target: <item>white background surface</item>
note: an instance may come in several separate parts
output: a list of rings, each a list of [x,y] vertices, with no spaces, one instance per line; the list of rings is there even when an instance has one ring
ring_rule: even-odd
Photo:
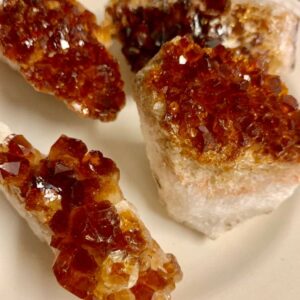
[[[121,112],[116,122],[105,124],[95,121],[80,119],[52,97],[36,93],[30,86],[26,84],[20,75],[4,64],[0,64],[0,120],[8,124],[14,132],[22,133],[38,148],[47,153],[50,146],[62,133],[84,140],[90,148],[99,149],[106,155],[114,159],[121,170],[121,185],[127,199],[135,204],[144,221],[154,236],[166,251],[172,252],[177,256],[184,273],[184,279],[177,287],[173,300],[296,300],[300,299],[300,190],[272,215],[256,218],[228,233],[216,241],[211,241],[169,219],[160,205],[148,165],[139,128],[139,121],[135,105],[131,98],[129,84],[127,90],[128,96],[126,108]],[[56,282],[51,270],[53,257],[48,247],[38,241],[24,222],[7,203],[0,194],[0,300],[71,300],[76,298],[61,288]],[[297,69],[288,79],[288,84],[292,93],[300,99],[300,51]],[[85,4],[101,15],[102,0],[83,1]],[[123,65],[125,77],[130,80],[128,69]]]

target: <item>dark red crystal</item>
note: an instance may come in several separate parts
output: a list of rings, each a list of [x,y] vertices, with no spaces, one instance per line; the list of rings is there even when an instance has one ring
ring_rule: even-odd
[[[120,227],[120,222],[119,217],[115,209],[110,202],[106,201],[97,203],[89,203],[87,206],[74,209],[71,216],[71,221],[70,233],[73,240],[81,245],[85,245],[90,246],[99,252],[100,255],[104,256],[108,253],[114,250],[124,248],[124,239]]]
[[[61,251],[57,258],[53,267],[54,274],[61,285],[68,290],[80,298],[84,299],[93,294],[93,291],[96,285],[95,273],[97,269],[97,264],[91,255],[87,251],[82,248],[77,248],[73,245],[70,245],[70,247]]]

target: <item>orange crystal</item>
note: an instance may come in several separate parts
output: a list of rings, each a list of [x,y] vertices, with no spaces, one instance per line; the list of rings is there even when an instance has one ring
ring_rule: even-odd
[[[65,288],[80,298],[88,300],[103,299],[110,299],[121,300],[126,296],[130,299],[142,300],[146,299],[140,292],[140,283],[153,294],[158,292],[167,297],[177,281],[181,279],[181,272],[175,258],[171,255],[165,255],[152,238],[132,210],[118,208],[118,203],[122,202],[123,197],[118,186],[119,171],[113,161],[104,157],[100,151],[88,151],[86,145],[79,140],[62,136],[52,147],[47,157],[43,157],[25,138],[19,135],[11,135],[0,147],[0,182],[11,189],[19,190],[25,209],[38,219],[39,223],[52,231],[51,245],[58,254],[53,267],[54,273],[59,283]],[[161,260],[159,268],[153,267],[152,259],[156,264]]]
[[[100,28],[97,24],[95,16],[74,0],[42,0],[38,1],[30,0],[4,0],[0,8],[0,48],[5,57],[18,66],[23,76],[39,91],[52,94],[65,101],[69,108],[85,116],[106,121],[114,120],[118,112],[124,106],[125,98],[123,90],[123,82],[121,78],[118,65],[98,39]]]

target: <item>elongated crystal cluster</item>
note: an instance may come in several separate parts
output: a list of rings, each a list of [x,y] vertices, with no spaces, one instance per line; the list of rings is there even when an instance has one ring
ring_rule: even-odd
[[[118,64],[107,51],[102,42],[104,38],[103,32],[96,22],[96,17],[74,0],[41,0],[37,1],[31,0],[4,0],[0,6],[0,50],[6,59],[16,66],[31,85],[39,91],[54,95],[65,102],[70,109],[84,116],[107,121],[113,120],[126,101],[123,91],[123,82],[120,75]]]
[[[113,161],[104,157],[100,151],[88,151],[86,145],[81,141],[63,136],[53,145],[47,157],[39,153],[22,135],[10,135],[0,147],[0,181],[4,190],[13,194],[27,212],[35,218],[42,227],[48,228],[51,233],[51,245],[57,254],[53,269],[58,282],[65,288],[80,298],[90,300],[100,299],[115,300],[128,299],[133,300],[170,299],[170,293],[175,287],[175,283],[181,279],[181,271],[173,255],[164,253],[153,239],[128,202],[124,200],[118,185],[119,171]]]
[[[287,89],[278,76],[268,74],[260,68],[256,60],[248,60],[236,55],[235,51],[219,46],[213,49],[202,48],[190,39],[184,37],[178,38],[164,46],[149,70],[142,83],[151,93],[155,93],[157,101],[153,106],[159,108],[161,126],[168,132],[175,144],[182,146],[183,152],[196,158],[203,162],[226,162],[233,161],[250,148],[256,160],[262,157],[288,162],[300,160],[300,113],[296,99],[288,93]]]

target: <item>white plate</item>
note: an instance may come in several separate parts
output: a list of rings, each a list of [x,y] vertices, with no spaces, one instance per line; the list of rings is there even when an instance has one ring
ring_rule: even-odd
[[[82,120],[65,108],[63,104],[48,96],[37,94],[19,75],[4,64],[0,64],[0,119],[10,125],[14,132],[21,132],[38,148],[46,153],[53,142],[63,133],[84,140],[90,148],[99,149],[116,161],[121,170],[121,186],[128,200],[134,203],[147,226],[166,251],[172,252],[177,256],[184,273],[184,280],[179,284],[174,296],[173,300],[296,300],[300,299],[300,212],[299,191],[275,212],[271,215],[254,219],[226,234],[216,241],[211,241],[169,219],[159,202],[154,183],[151,176],[139,127],[139,120],[134,102],[128,97],[126,108],[121,112],[117,121],[109,124],[102,124],[98,121]],[[77,300],[57,284],[51,271],[52,254],[46,245],[40,243],[24,222],[7,203],[2,195],[0,197],[0,300]],[[287,82],[292,92],[300,99],[300,51],[297,69],[289,78]],[[100,16],[104,1],[82,1]]]

